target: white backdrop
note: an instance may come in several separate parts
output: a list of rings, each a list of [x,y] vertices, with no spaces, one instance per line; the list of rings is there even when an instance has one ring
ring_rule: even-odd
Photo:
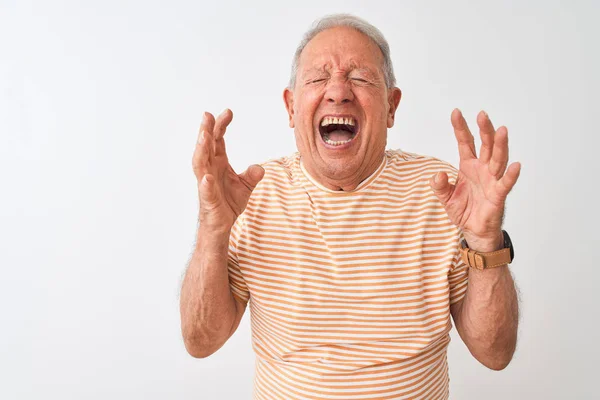
[[[332,12],[352,12],[378,26],[390,42],[399,87],[404,91],[395,126],[389,133],[389,147],[432,155],[457,164],[458,155],[449,119],[453,107],[460,107],[473,126],[477,112],[485,108],[497,126],[504,124],[509,128],[511,159],[523,162],[522,175],[508,201],[505,226],[515,242],[516,259],[512,267],[522,298],[518,349],[512,364],[502,372],[489,371],[472,357],[455,333],[450,348],[451,399],[592,399],[597,391],[599,258],[596,253],[600,244],[597,200],[599,184],[598,151],[600,3],[593,1],[480,1],[328,1],[227,3],[223,1],[48,1],[0,0],[0,399],[250,399],[254,369],[248,311],[235,335],[217,353],[203,360],[188,356],[181,340],[178,297],[181,278],[194,242],[198,201],[191,160],[202,112],[232,108],[235,118],[226,136],[230,159],[236,169],[296,151],[282,100],[292,55],[302,35],[314,19]]]

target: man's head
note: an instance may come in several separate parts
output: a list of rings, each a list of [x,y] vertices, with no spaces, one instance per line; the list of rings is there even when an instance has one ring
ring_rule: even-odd
[[[295,54],[289,86],[284,92],[284,98],[289,115],[290,127],[294,128],[297,146],[306,170],[323,184],[332,189],[352,190],[378,167],[384,155],[388,129],[393,126],[395,113],[402,93],[396,87],[388,45],[383,36],[376,28],[361,19],[347,15],[333,15],[320,20],[305,35]]]

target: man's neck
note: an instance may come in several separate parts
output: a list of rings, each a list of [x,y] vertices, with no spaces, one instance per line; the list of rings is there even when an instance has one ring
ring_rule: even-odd
[[[329,190],[338,191],[354,191],[363,182],[375,173],[385,159],[385,152],[381,157],[377,158],[371,163],[361,167],[352,175],[344,179],[336,179],[320,173],[314,170],[312,166],[302,163],[302,165],[308,174],[321,185]]]

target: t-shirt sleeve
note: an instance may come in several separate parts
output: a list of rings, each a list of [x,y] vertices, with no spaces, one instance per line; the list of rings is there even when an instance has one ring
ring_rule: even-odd
[[[239,265],[238,254],[238,245],[243,229],[243,214],[237,218],[232,228],[229,241],[228,258],[227,263],[230,289],[234,297],[239,301],[245,304],[249,301],[250,295],[249,291]]]
[[[460,254],[459,246],[463,238],[462,231],[460,231],[459,240],[456,246],[456,253],[453,259],[451,268],[448,275],[449,289],[449,301],[450,305],[458,302],[463,299],[466,293],[468,282],[469,267],[464,263]]]

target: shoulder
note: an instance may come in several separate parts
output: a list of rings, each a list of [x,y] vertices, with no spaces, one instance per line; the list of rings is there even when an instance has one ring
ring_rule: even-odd
[[[291,177],[294,173],[296,163],[299,159],[299,153],[296,152],[290,155],[268,160],[260,164],[265,170],[265,178],[270,178],[276,176],[284,176]]]
[[[266,161],[258,164],[264,169],[265,173],[262,179],[253,190],[251,194],[245,210],[242,214],[256,214],[260,209],[260,213],[283,202],[284,204],[288,198],[295,195],[301,187],[299,173],[299,153],[295,153],[290,155]]]
[[[298,175],[299,167],[299,160],[300,154],[297,152],[290,155],[269,160],[262,163],[260,165],[265,171],[265,175],[254,190],[259,192],[273,190],[281,190],[283,189],[297,186],[299,179]]]
[[[458,170],[453,165],[448,162],[432,156],[409,152],[397,149],[386,150],[389,166],[388,170],[393,174],[405,177],[408,175],[421,177],[429,179],[433,175],[438,172],[446,172],[451,180],[456,178],[458,174]]]

